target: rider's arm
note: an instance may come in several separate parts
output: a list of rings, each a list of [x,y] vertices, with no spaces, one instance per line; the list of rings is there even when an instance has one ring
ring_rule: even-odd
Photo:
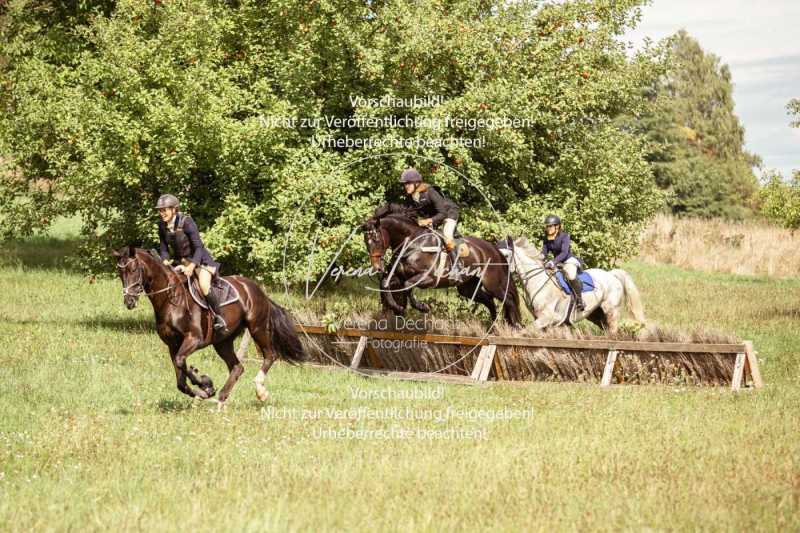
[[[560,242],[560,253],[555,257],[554,262],[557,263],[562,263],[568,259],[571,255],[571,246],[570,237],[568,233],[562,232],[557,238]]]
[[[443,196],[435,189],[432,187],[428,189],[429,197],[435,209],[436,213],[432,218],[432,222],[434,226],[441,224],[446,218],[457,219],[459,214],[458,206],[453,202]]]
[[[196,265],[200,265],[201,263],[204,249],[204,245],[200,237],[199,231],[195,223],[191,218],[187,218],[184,223],[184,232],[191,242],[193,252],[191,257],[187,259]]]
[[[162,260],[167,260],[170,258],[169,249],[166,241],[165,228],[160,222],[158,225],[158,232],[160,244],[159,254]]]

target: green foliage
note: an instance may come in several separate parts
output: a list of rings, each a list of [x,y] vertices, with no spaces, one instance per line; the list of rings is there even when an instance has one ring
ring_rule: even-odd
[[[776,172],[769,173],[766,177],[766,182],[760,191],[761,207],[763,214],[785,227],[796,229],[800,227],[800,170],[795,170],[793,177],[788,182],[784,180],[780,173]],[[792,118],[791,127],[800,128],[800,99],[793,99],[787,104],[787,108]]]
[[[771,219],[788,228],[800,228],[800,171],[796,171],[790,181],[785,181],[779,173],[769,174],[766,184],[759,190],[762,203],[762,212]]]
[[[717,56],[703,51],[698,42],[682,30],[671,39],[670,66],[666,75],[644,90],[651,104],[647,111],[630,122],[629,126],[645,135],[648,141],[650,161],[658,184],[667,194],[668,204],[673,213],[688,216],[742,218],[750,213],[758,185],[752,167],[759,163],[758,158],[744,150],[744,129],[735,114],[730,70]]]
[[[621,114],[641,111],[644,100],[638,90],[663,71],[658,48],[629,57],[618,37],[638,20],[641,0],[614,2],[585,0],[553,5],[534,2],[403,0],[363,3],[328,0],[222,3],[209,0],[86,2],[77,11],[30,8],[50,4],[18,0],[10,3],[3,28],[3,84],[0,90],[0,147],[14,171],[0,179],[0,195],[8,207],[0,217],[0,228],[6,236],[45,227],[56,214],[79,214],[83,221],[86,265],[103,265],[106,248],[133,241],[152,246],[155,236],[154,199],[172,191],[199,223],[211,252],[224,262],[226,271],[255,272],[270,280],[282,279],[284,250],[291,281],[322,271],[341,248],[338,263],[353,266],[366,262],[360,235],[343,242],[380,201],[398,199],[397,174],[410,163],[462,205],[463,232],[496,239],[512,231],[539,234],[541,215],[551,211],[563,214],[583,256],[591,263],[607,265],[636,251],[636,229],[654,213],[661,201],[637,135],[614,122]],[[421,117],[522,118],[532,121],[529,127],[470,130],[463,127],[381,129],[273,127],[267,117],[378,117],[390,114]],[[380,139],[419,137],[484,137],[485,146],[394,150],[320,148],[311,141],[325,136]],[[445,102],[433,108],[395,109],[352,106],[350,98],[387,96],[441,95]]]

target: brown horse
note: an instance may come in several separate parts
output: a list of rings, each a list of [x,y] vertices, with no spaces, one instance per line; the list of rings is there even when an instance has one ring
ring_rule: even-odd
[[[405,313],[405,305],[397,304],[398,299],[404,304],[406,299],[416,309],[424,313],[430,310],[427,305],[416,300],[411,292],[415,288],[445,288],[455,286],[462,297],[478,302],[487,308],[494,323],[497,317],[497,310],[494,300],[501,300],[505,321],[514,327],[520,325],[519,297],[506,260],[494,244],[476,237],[468,237],[464,239],[469,249],[469,255],[460,259],[462,277],[458,280],[450,279],[447,275],[437,276],[437,266],[441,238],[434,232],[419,226],[413,212],[403,206],[390,204],[377,209],[374,215],[361,226],[373,269],[381,273],[381,301],[397,314]],[[384,265],[383,257],[388,249],[392,250],[392,266],[387,270]]]
[[[123,285],[124,303],[129,310],[135,308],[140,295],[148,295],[154,310],[158,335],[168,347],[177,378],[177,388],[186,395],[206,399],[213,397],[216,392],[209,377],[196,375],[197,370],[187,365],[186,360],[190,354],[211,344],[228,367],[229,375],[219,395],[220,408],[224,404],[244,369],[235,352],[234,339],[247,327],[263,358],[262,366],[256,378],[256,395],[262,401],[268,397],[263,383],[266,375],[275,360],[281,358],[291,363],[302,362],[305,358],[301,344],[295,332],[293,320],[285,310],[270,300],[255,282],[242,276],[229,276],[225,277],[237,290],[240,296],[240,303],[224,306],[222,310],[228,330],[222,334],[214,330],[210,312],[200,307],[190,296],[186,277],[167,266],[153,253],[129,246],[111,253],[117,260],[117,269]],[[187,378],[194,386],[201,387],[197,390],[187,383]]]

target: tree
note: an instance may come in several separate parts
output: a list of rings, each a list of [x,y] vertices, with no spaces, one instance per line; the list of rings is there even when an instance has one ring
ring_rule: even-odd
[[[800,228],[800,170],[795,170],[792,177],[787,183],[779,173],[775,172],[768,174],[766,181],[760,192],[760,196],[762,203],[762,212],[768,217],[786,227],[795,229]],[[793,99],[787,105],[788,112],[793,118],[790,124],[796,128],[800,128],[800,99]]]
[[[671,56],[667,74],[644,91],[651,103],[650,109],[634,121],[634,128],[646,136],[649,147],[648,159],[652,165],[657,184],[668,193],[668,204],[674,214],[693,216],[741,218],[750,212],[759,185],[752,168],[759,164],[759,159],[744,149],[744,129],[734,111],[731,74],[728,66],[721,63],[718,57],[703,50],[697,41],[682,29],[671,40]]]
[[[49,53],[52,19],[31,21],[28,2],[18,0],[9,6],[1,100],[0,153],[10,154],[16,177],[0,182],[0,191],[11,206],[3,215],[0,227],[9,235],[21,225],[44,227],[54,214],[77,213],[83,218],[87,256],[102,258],[103,249],[130,241],[154,242],[153,204],[160,192],[175,192],[205,231],[206,242],[229,269],[280,279],[286,250],[290,278],[299,280],[307,269],[320,273],[352,230],[380,202],[396,198],[398,172],[412,163],[463,205],[463,232],[496,239],[510,233],[539,234],[542,216],[551,210],[564,216],[584,258],[602,266],[635,253],[637,230],[662,205],[639,135],[619,127],[615,119],[644,105],[637,89],[664,71],[658,48],[629,57],[618,37],[638,20],[641,0],[582,0],[551,5],[533,1],[402,0],[356,3],[339,0],[281,0],[276,2],[191,0],[152,2],[121,0],[109,12],[95,5],[66,35],[69,53],[55,58]],[[482,138],[477,146],[389,148],[350,149],[319,144],[326,137],[379,141],[424,138]],[[409,97],[439,95],[444,101],[432,107],[401,108],[358,104],[351,97]],[[324,118],[376,119],[391,115],[427,121],[399,127],[326,124]],[[467,120],[521,118],[525,125],[473,129],[469,122],[442,122],[447,116]],[[351,239],[338,259],[341,265],[365,262],[361,240]],[[324,119],[317,127],[291,120],[305,117]],[[307,263],[309,240],[316,243],[318,253]]]

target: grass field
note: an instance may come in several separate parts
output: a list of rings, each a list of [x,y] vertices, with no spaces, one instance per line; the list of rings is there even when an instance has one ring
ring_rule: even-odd
[[[478,387],[428,385],[367,379],[344,373],[277,364],[267,380],[272,395],[265,406],[255,399],[252,381],[258,365],[250,363],[225,412],[212,412],[210,405],[191,401],[176,390],[167,352],[153,331],[151,305],[145,300],[132,312],[124,310],[117,279],[90,279],[63,266],[62,256],[70,249],[69,227],[62,226],[54,236],[0,246],[0,392],[0,529],[13,531],[83,529],[235,531],[371,529],[388,530],[522,529],[799,530],[800,519],[800,281],[693,272],[639,263],[625,265],[641,288],[649,317],[663,325],[687,328],[707,325],[754,341],[767,385],[762,391],[734,394],[725,388],[625,387],[602,390],[593,385],[548,383]],[[414,429],[474,432],[478,438],[326,438],[321,430],[365,430]],[[225,366],[207,349],[190,360],[221,384]],[[418,419],[377,418],[379,412],[407,413]],[[520,416],[514,420],[490,419],[505,409]],[[432,395],[427,399],[399,399],[400,392]]]

